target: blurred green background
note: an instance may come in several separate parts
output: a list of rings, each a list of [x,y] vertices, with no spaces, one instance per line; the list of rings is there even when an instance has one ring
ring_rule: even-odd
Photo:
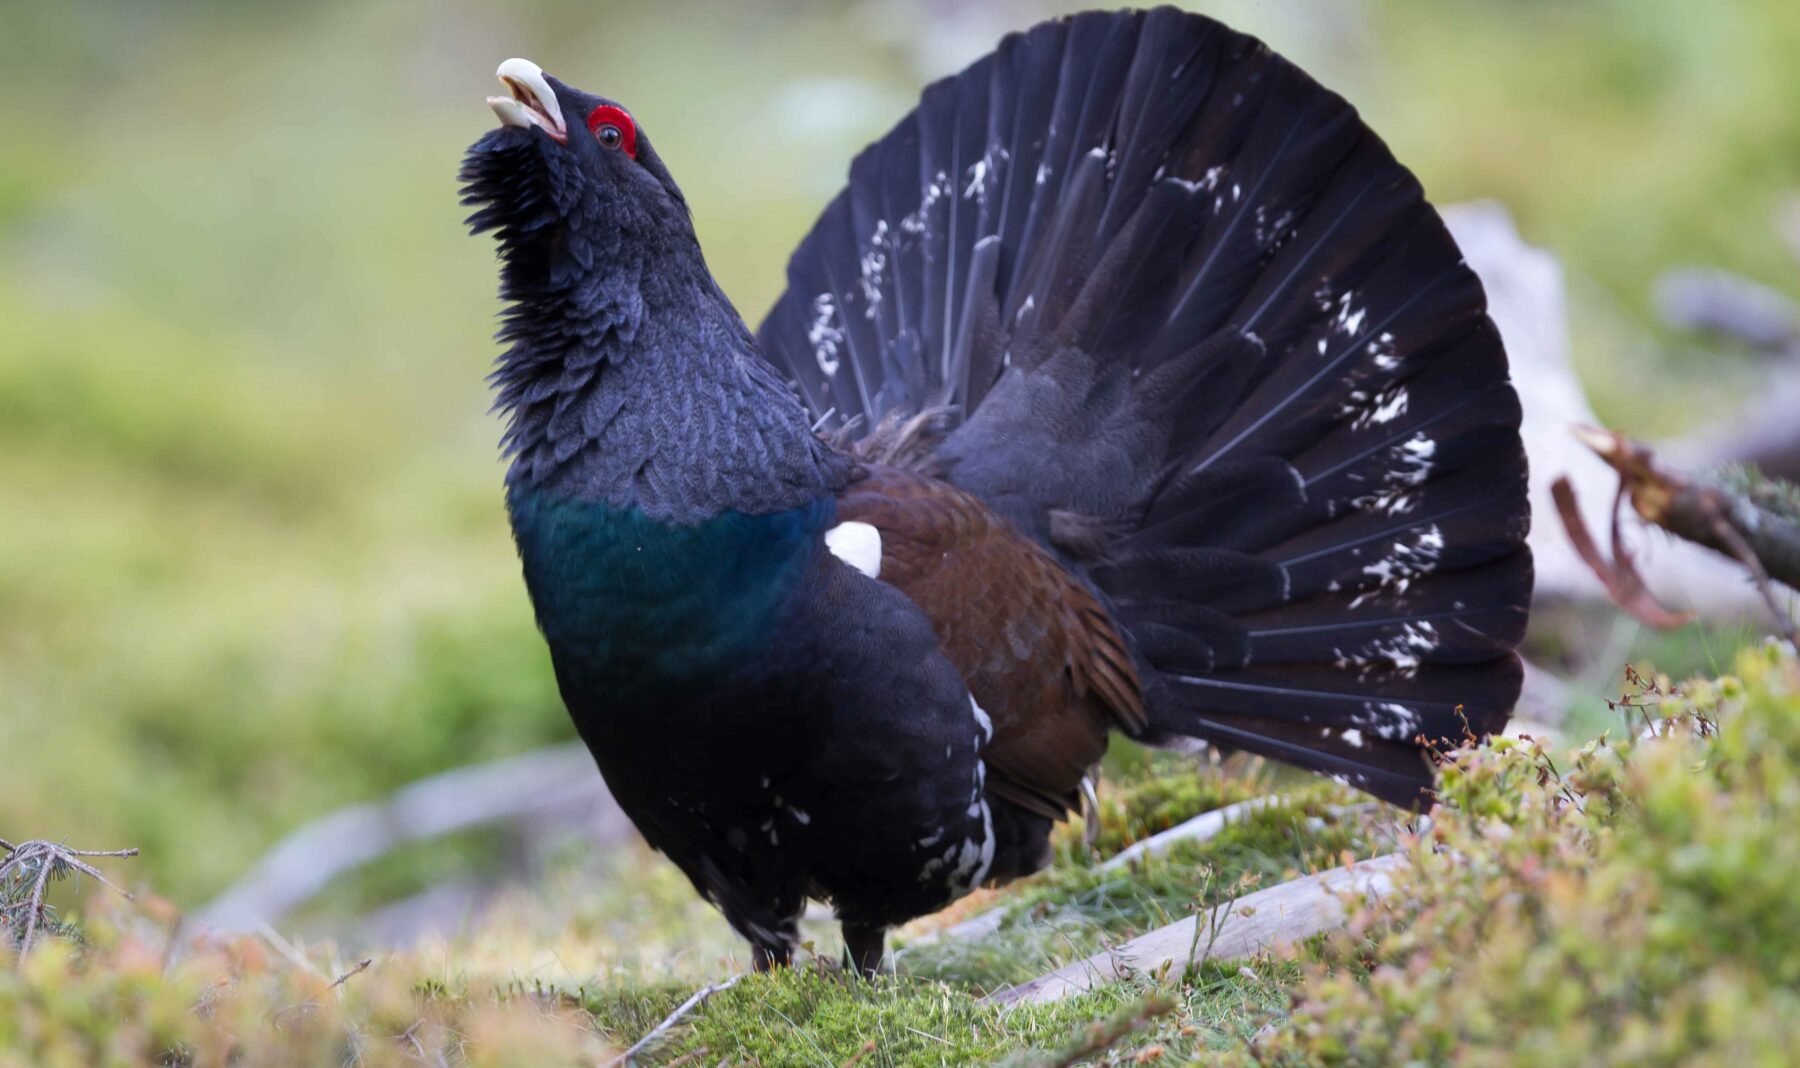
[[[921,85],[984,52],[1000,33],[1078,4],[907,2],[324,3],[291,5],[67,1],[0,5],[0,744],[0,835],[144,848],[139,874],[183,905],[218,891],[288,828],[429,773],[571,737],[530,617],[500,507],[497,433],[483,378],[496,349],[493,251],[463,231],[454,178],[461,150],[489,126],[493,66],[514,54],[633,108],[688,193],[711,264],[753,325],[779,291],[786,254],[839,182],[854,150],[901,115]],[[1800,179],[1800,8],[1791,0],[1272,0],[1189,4],[1258,34],[1353,100],[1440,202],[1490,196],[1509,206],[1527,238],[1560,254],[1570,274],[1577,356],[1601,416],[1631,430],[1662,434],[1726,412],[1756,374],[1749,358],[1664,335],[1649,319],[1649,283],[1665,266],[1709,262],[1800,293],[1770,217]]]

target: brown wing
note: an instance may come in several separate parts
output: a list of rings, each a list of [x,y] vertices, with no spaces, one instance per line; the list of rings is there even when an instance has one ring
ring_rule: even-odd
[[[1111,726],[1140,729],[1145,721],[1139,681],[1133,660],[1112,620],[1095,596],[1045,551],[972,496],[927,474],[868,464],[840,496],[839,521],[861,521],[878,528],[882,539],[881,579],[904,591],[930,618],[946,657],[959,669],[976,701],[993,721],[994,735],[986,753],[993,793],[1056,819],[1076,807],[1081,776],[1103,755]]]

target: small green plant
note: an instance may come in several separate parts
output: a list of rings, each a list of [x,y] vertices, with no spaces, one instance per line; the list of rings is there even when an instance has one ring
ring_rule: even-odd
[[[17,846],[0,838],[0,851],[6,855],[0,862],[0,940],[21,964],[41,935],[78,938],[79,928],[61,921],[47,897],[50,883],[83,874],[112,889],[119,889],[83,858],[136,856],[138,850],[98,851],[76,850],[50,841],[27,841]]]

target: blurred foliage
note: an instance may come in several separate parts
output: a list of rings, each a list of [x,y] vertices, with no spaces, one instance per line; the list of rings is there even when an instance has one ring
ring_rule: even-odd
[[[1771,646],[1741,653],[1733,675],[1674,686],[1665,676],[1639,681],[1630,696],[1632,728],[1567,753],[1515,738],[1454,755],[1429,833],[1398,840],[1410,860],[1381,902],[1353,902],[1345,929],[1310,941],[1296,956],[1205,962],[1162,984],[1133,976],[1059,1003],[1000,1009],[978,1000],[990,985],[1072,962],[1093,951],[1095,929],[1115,940],[1231,897],[1249,884],[1397,847],[1341,820],[1343,798],[1318,785],[1207,843],[1176,850],[1104,886],[1104,876],[1067,849],[1052,870],[987,899],[1012,913],[995,933],[956,946],[913,946],[899,956],[898,973],[865,984],[835,967],[828,948],[775,975],[748,976],[672,1026],[639,1063],[863,1064],[885,1066],[975,1063],[1115,1065],[1198,1061],[1235,1065],[1785,1064],[1800,1035],[1800,950],[1793,934],[1800,898],[1792,873],[1800,862],[1800,662]],[[590,1064],[644,1036],[695,988],[743,968],[726,939],[693,941],[695,898],[672,872],[629,884],[547,886],[528,891],[456,942],[377,957],[369,966],[270,938],[171,948],[179,914],[160,899],[103,898],[15,971],[0,940],[0,1065],[164,1064]],[[1005,959],[1034,969],[1006,978],[981,970]],[[1163,766],[1144,774],[1170,780],[1193,770]],[[1134,779],[1125,787],[1152,797],[1158,787]]]
[[[52,942],[33,952],[20,971],[0,967],[0,1066],[7,1068],[79,1068],[102,1064],[182,1068],[230,1064],[252,1068],[349,1064],[372,1068],[430,1063],[474,1066],[533,1065],[593,1065],[610,1049],[576,1004],[556,996],[523,989],[446,980],[414,957],[349,966],[336,980],[303,961],[286,961],[257,940],[243,939],[221,946],[196,946],[172,961],[165,939],[110,911],[88,917],[84,947]]]
[[[499,505],[496,436],[482,377],[495,349],[492,250],[462,232],[453,179],[460,151],[492,121],[482,103],[497,59],[519,53],[632,105],[689,193],[711,262],[753,322],[778,292],[784,258],[864,142],[900,115],[924,81],[980,54],[1000,32],[1075,3],[857,0],[800,5],[619,2],[316,4],[0,0],[9,106],[0,113],[0,828],[143,849],[148,879],[184,904],[216,892],[286,828],[428,773],[569,736],[521,587]],[[1767,222],[1800,160],[1800,7],[1787,0],[1360,0],[1226,0],[1200,6],[1262,36],[1353,99],[1441,200],[1497,196],[1518,214],[1524,234],[1562,254],[1574,279],[1579,354],[1603,415],[1629,430],[1661,431],[1725,409],[1735,373],[1642,325],[1651,275],[1678,260],[1718,263],[1795,293],[1795,276]]]

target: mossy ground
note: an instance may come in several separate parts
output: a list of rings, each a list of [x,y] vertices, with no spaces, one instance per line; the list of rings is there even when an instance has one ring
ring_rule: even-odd
[[[990,936],[903,943],[894,972],[869,984],[837,966],[835,937],[824,927],[793,970],[747,977],[695,1010],[642,1053],[641,1064],[887,1065],[1138,1063],[1207,1059],[1238,1065],[1782,1064],[1800,1042],[1800,883],[1800,844],[1800,663],[1771,647],[1741,654],[1735,674],[1678,686],[1658,677],[1636,688],[1614,737],[1561,753],[1542,740],[1506,740],[1457,756],[1444,775],[1444,801],[1424,836],[1333,788],[1309,784],[1208,842],[1181,847],[1127,871],[1105,872],[1072,828],[1052,870],[985,899],[1006,918]],[[741,951],[668,870],[571,897],[573,886],[544,887],[500,909],[478,930],[448,944],[377,957],[369,967],[272,938],[196,947],[169,935],[178,916],[167,904],[101,897],[0,981],[0,1065],[403,1064],[589,1064],[643,1036],[698,987],[742,970]],[[1161,983],[1135,976],[1059,1003],[998,1009],[981,996],[1267,882],[1398,847],[1410,857],[1391,897],[1355,907],[1347,926],[1282,957],[1203,963]],[[1244,782],[1163,757],[1139,764],[1114,796],[1143,802],[1174,797],[1208,805],[1243,794]],[[1126,844],[1115,807],[1102,805],[1104,849]]]

